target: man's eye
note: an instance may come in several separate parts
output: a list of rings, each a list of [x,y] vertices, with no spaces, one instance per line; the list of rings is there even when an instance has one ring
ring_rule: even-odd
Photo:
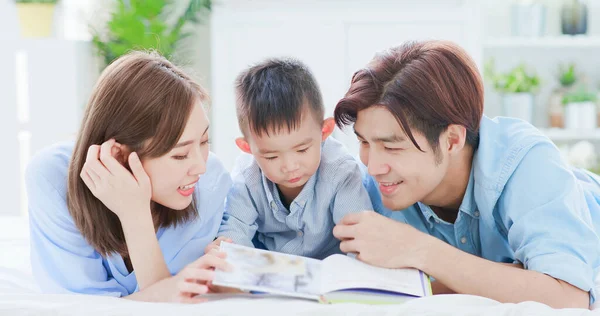
[[[385,147],[383,148],[387,151],[399,151],[403,149],[401,148],[395,148]]]

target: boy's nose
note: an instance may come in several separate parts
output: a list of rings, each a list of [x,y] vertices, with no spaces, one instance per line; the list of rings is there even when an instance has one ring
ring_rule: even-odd
[[[284,161],[283,167],[283,171],[287,173],[290,172],[297,171],[295,170],[299,169],[299,164],[296,162],[298,161],[292,160],[291,159],[289,160]]]

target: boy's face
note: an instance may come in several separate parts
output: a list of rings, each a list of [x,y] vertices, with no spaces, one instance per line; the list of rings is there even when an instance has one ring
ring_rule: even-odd
[[[321,143],[327,135],[322,132],[322,124],[315,119],[310,113],[303,113],[300,125],[294,130],[290,131],[285,128],[277,133],[272,131],[267,136],[264,132],[260,137],[249,130],[246,138],[252,154],[255,158],[262,171],[269,180],[281,187],[288,188],[301,188],[316,171],[319,167],[321,156]]]

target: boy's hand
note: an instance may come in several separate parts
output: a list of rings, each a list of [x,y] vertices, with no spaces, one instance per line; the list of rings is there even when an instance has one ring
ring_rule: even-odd
[[[229,243],[233,243],[232,239],[227,237],[221,236],[220,236],[208,245],[207,246],[205,249],[205,253],[210,253],[213,249],[218,251],[219,250],[221,241],[224,241]]]

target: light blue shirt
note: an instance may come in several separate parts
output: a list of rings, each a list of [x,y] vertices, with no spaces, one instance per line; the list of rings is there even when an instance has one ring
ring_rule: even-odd
[[[600,189],[598,177],[584,171],[572,169],[561,159],[560,152],[550,140],[529,124],[516,119],[506,118],[491,119],[483,117],[480,130],[480,145],[474,156],[470,177],[455,223],[448,223],[437,216],[429,206],[419,203],[399,212],[393,212],[383,206],[377,185],[371,176],[365,175],[364,181],[373,202],[376,211],[386,216],[409,224],[452,245],[465,252],[497,262],[521,262],[526,269],[538,271],[569,283],[585,291],[591,291],[591,302],[595,299],[594,278],[600,266],[600,240],[597,235],[600,230]]]
[[[73,143],[62,143],[40,151],[31,161],[26,172],[26,181],[29,204],[29,210],[31,241],[31,259],[34,276],[44,292],[57,293],[75,293],[117,296],[126,296],[138,290],[135,272],[129,273],[121,256],[117,254],[104,258],[88,244],[75,225],[66,204],[68,166],[73,150]],[[196,220],[179,225],[175,228],[160,228],[157,233],[158,241],[170,273],[174,275],[188,264],[203,255],[204,248],[215,238],[223,214],[225,196],[231,185],[231,178],[221,162],[211,153],[207,163],[207,172],[201,176],[196,187],[195,195],[199,214]]]
[[[237,244],[252,246],[254,236],[268,250],[321,259],[335,253],[340,253],[339,242],[332,234],[333,227],[348,213],[373,209],[367,192],[362,185],[362,177],[359,164],[355,160],[338,141],[329,138],[322,144],[321,161],[315,174],[311,176],[299,194],[293,201],[288,209],[282,204],[277,186],[266,178],[252,156],[244,153],[238,160],[232,173],[233,185],[226,202],[226,210],[218,235],[229,237]]]

